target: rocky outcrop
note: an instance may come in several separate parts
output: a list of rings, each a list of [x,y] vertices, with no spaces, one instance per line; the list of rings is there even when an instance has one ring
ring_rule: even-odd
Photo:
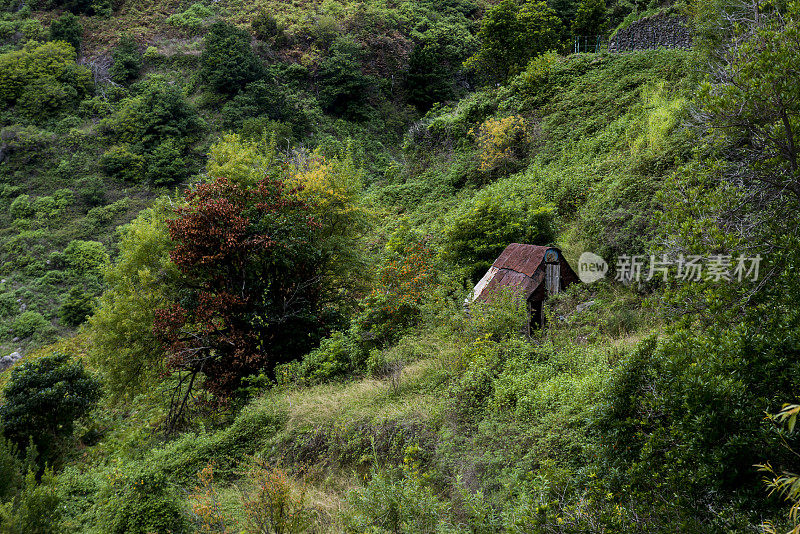
[[[9,368],[20,359],[21,359],[22,355],[18,350],[0,358],[0,372],[3,372]]]
[[[632,23],[628,26],[617,31],[609,40],[609,52],[621,52],[639,50],[655,49],[661,47],[675,49],[688,48],[692,47],[692,34],[685,17],[672,16],[662,11],[654,15],[646,17]]]

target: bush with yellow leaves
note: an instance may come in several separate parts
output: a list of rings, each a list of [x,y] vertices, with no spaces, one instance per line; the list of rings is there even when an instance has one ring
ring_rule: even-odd
[[[475,136],[480,153],[480,170],[486,172],[498,171],[502,173],[512,172],[518,165],[525,154],[528,138],[525,118],[518,115],[512,115],[504,118],[489,118],[476,130],[470,130],[471,134]]]

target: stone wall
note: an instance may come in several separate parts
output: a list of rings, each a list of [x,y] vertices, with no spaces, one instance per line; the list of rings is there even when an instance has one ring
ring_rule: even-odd
[[[692,44],[692,34],[686,24],[686,19],[682,17],[671,16],[662,12],[639,20],[632,23],[627,27],[618,31],[615,35],[610,38],[608,48],[610,52],[621,52],[639,50],[655,49],[660,47],[669,48],[690,48]]]

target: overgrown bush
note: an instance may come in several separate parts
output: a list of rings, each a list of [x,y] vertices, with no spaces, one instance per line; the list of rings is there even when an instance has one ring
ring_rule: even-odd
[[[200,58],[201,68],[200,74],[205,83],[213,90],[223,94],[234,95],[246,85],[262,76],[263,67],[251,48],[251,38],[249,33],[226,22],[216,22],[210,28],[204,39],[204,48]]]
[[[15,336],[23,339],[31,337],[38,333],[42,332],[50,327],[50,323],[38,312],[28,310],[24,312],[16,318],[14,320],[11,327],[11,331]]]
[[[108,263],[109,259],[108,252],[103,244],[95,241],[73,240],[67,246],[64,251],[64,259],[68,267],[77,274],[99,274],[104,266]]]
[[[168,24],[184,29],[188,33],[194,35],[198,34],[202,29],[208,25],[209,21],[215,14],[212,9],[200,3],[194,3],[183,12],[170,15],[167,19]]]
[[[63,301],[58,311],[59,317],[64,324],[71,327],[75,327],[85,322],[92,311],[94,303],[94,298],[81,287],[73,287]]]
[[[482,276],[508,244],[515,242],[538,245],[548,245],[554,237],[553,221],[554,217],[554,209],[535,196],[523,197],[502,197],[497,193],[481,192],[472,199],[462,204],[452,217],[444,233],[444,250],[447,258],[457,265],[464,267],[466,275],[475,283]]]
[[[75,63],[75,49],[69,44],[62,41],[55,41],[41,44],[35,41],[29,41],[22,50],[0,54],[0,100],[9,106],[16,105],[21,113],[31,120],[42,121],[59,112],[72,108],[91,91],[91,76],[88,69]]]
[[[80,47],[82,38],[82,26],[77,16],[71,13],[65,13],[60,17],[53,21],[50,27],[50,38],[54,41],[63,41],[70,44],[76,51],[80,51]]]
[[[113,63],[109,70],[109,74],[112,80],[118,83],[126,83],[137,77],[142,65],[142,55],[136,42],[130,35],[123,35],[112,52]]]
[[[487,11],[477,36],[480,43],[479,51],[466,62],[470,69],[476,70],[480,76],[491,81],[501,82],[521,71],[533,57],[551,50],[558,49],[564,30],[562,23],[555,11],[542,1],[526,1],[519,5],[516,0],[504,0]]]
[[[390,533],[401,532],[413,534],[435,533],[447,511],[447,506],[438,500],[430,488],[424,485],[424,475],[419,470],[413,459],[409,459],[404,468],[393,470],[382,470],[373,472],[366,486],[352,490],[348,496],[349,509],[346,513],[346,528],[348,532],[361,532]]]
[[[58,492],[56,479],[51,469],[46,469],[39,482],[34,471],[28,471],[21,490],[12,501],[0,505],[0,530],[5,534],[19,534],[38,533],[59,534],[66,531],[62,522],[63,514],[62,499]]]
[[[167,478],[165,473],[137,463],[133,463],[112,472],[109,483],[99,491],[103,504],[99,507],[98,514],[99,524],[103,526],[104,532],[111,534],[148,534],[152,532],[162,532],[176,534],[184,534],[189,532],[189,526],[178,496],[177,490]]]
[[[27,446],[30,438],[45,460],[52,460],[55,455],[55,448],[62,440],[71,436],[75,421],[92,409],[100,396],[100,382],[88,373],[80,362],[73,361],[68,354],[56,352],[32,361],[23,362],[12,369],[10,379],[3,392],[5,404],[0,407],[0,415],[5,435],[19,447]]]

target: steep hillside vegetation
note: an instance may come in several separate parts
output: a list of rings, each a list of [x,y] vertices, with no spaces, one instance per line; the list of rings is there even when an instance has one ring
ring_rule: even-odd
[[[702,2],[669,6],[582,2],[309,3],[37,2],[0,1],[0,275],[0,348],[25,355],[0,377],[0,532],[172,533],[295,532],[783,532],[795,527],[797,461],[796,404],[798,364],[797,206],[798,16],[796,6],[763,6],[756,21],[747,9]],[[463,305],[466,293],[511,242],[558,245],[575,267],[582,252],[598,253],[611,267],[604,281],[575,285],[546,303],[547,327],[528,331],[528,308],[512,290],[488,304]],[[600,36],[655,10],[690,15],[696,35],[695,49],[567,55],[575,36]],[[643,261],[640,276],[624,269],[633,256]],[[690,262],[703,262],[703,275],[688,276]]]

